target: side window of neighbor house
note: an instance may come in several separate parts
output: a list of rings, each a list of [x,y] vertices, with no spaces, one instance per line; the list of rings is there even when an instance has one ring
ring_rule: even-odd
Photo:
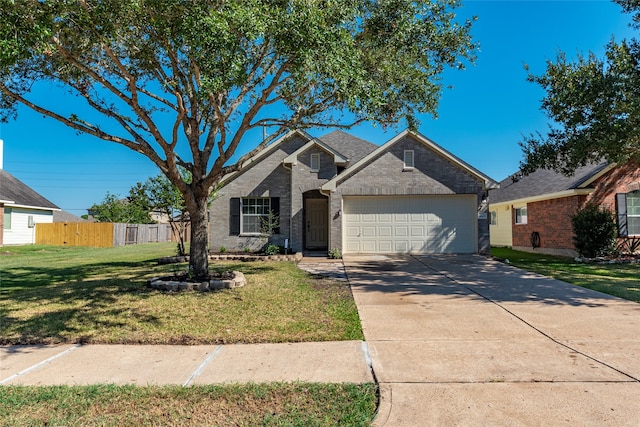
[[[320,167],[320,155],[318,154],[311,154],[310,161],[310,168],[311,172],[315,172],[319,171]]]
[[[261,233],[263,220],[266,220],[268,216],[270,208],[270,198],[258,197],[252,197],[248,198],[242,198],[242,205],[241,226],[242,233]]]
[[[640,190],[636,190],[628,193],[620,193],[616,194],[616,210],[617,216],[618,234],[620,237],[635,236],[640,236]]]
[[[6,230],[11,230],[11,215],[12,211],[11,208],[4,208],[4,227],[2,227]]]
[[[497,225],[497,211],[491,211],[490,214],[490,225]]]
[[[404,150],[404,168],[407,169],[413,169],[414,167],[414,151],[412,150]]]
[[[525,207],[515,208],[515,224],[527,224],[527,208]]]
[[[627,217],[629,232],[630,235],[640,235],[640,190],[628,193],[627,194]]]

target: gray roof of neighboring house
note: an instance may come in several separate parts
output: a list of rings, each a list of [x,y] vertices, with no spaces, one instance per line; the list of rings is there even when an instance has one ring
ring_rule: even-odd
[[[75,215],[69,212],[63,211],[54,211],[53,214],[53,221],[54,223],[65,222],[90,222],[90,221]]]
[[[498,203],[560,192],[579,188],[584,183],[607,167],[609,165],[605,162],[595,164],[590,164],[586,166],[578,168],[572,176],[566,176],[552,170],[544,169],[540,169],[528,175],[523,176],[513,175],[508,177],[499,183],[501,188],[490,190],[489,197],[489,203]]]
[[[60,208],[36,192],[28,186],[4,170],[0,170],[0,200],[9,201],[13,204],[17,205],[56,210],[60,209]]]
[[[378,148],[378,146],[370,142],[352,135],[340,130],[336,130],[326,135],[319,137],[318,139],[348,159],[351,166]]]

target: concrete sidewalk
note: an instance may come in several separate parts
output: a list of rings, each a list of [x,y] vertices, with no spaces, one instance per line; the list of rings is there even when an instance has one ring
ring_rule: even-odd
[[[530,273],[478,256],[345,256],[345,266],[371,353],[373,367],[381,389],[381,404],[375,424],[379,426],[457,425],[640,425],[640,305]]]
[[[366,343],[359,341],[309,343],[202,346],[81,345],[27,346],[0,346],[0,384],[41,385],[82,385],[102,383],[148,385],[181,385],[258,382],[299,382],[358,383],[373,382]]]

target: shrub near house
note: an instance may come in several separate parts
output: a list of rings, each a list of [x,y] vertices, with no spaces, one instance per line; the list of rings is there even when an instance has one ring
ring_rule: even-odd
[[[576,256],[577,252],[574,244],[571,217],[589,202],[614,213],[618,238],[618,247],[625,247],[629,241],[640,237],[640,166],[632,162],[620,166],[604,163],[587,165],[578,169],[571,177],[546,169],[540,169],[526,176],[516,174],[501,181],[499,189],[492,189],[489,193],[489,201],[491,242],[492,246],[504,246],[525,251],[533,251],[557,255]],[[535,239],[538,245],[531,245]],[[532,239],[535,235],[540,238]]]

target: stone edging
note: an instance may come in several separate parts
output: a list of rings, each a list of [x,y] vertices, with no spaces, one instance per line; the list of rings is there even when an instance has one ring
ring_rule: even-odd
[[[237,253],[229,254],[215,254],[209,255],[209,260],[220,261],[230,260],[253,261],[289,261],[298,262],[303,258],[303,254],[300,251],[299,253],[284,255],[268,255],[246,254]],[[163,257],[158,260],[158,264],[168,264],[186,262],[190,261],[188,256],[174,256],[172,257]]]
[[[167,278],[157,277],[148,280],[147,285],[153,289],[172,292],[195,291],[214,291],[224,289],[231,289],[246,285],[246,279],[243,273],[238,271],[233,271],[232,273],[233,277],[229,279],[211,279],[200,282],[184,281],[179,281],[172,278]]]

